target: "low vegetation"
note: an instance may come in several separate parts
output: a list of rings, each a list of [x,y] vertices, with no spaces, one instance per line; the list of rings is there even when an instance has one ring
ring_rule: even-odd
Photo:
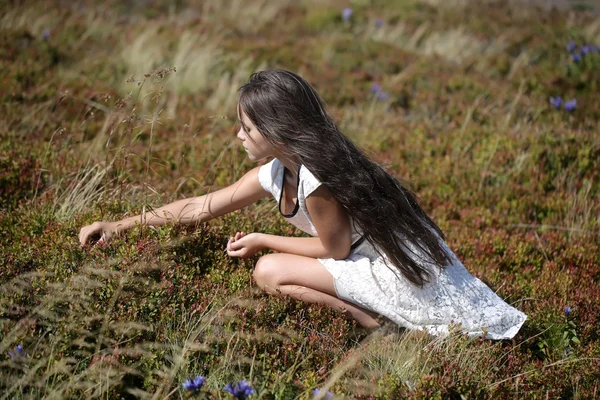
[[[255,398],[298,399],[319,398],[550,398],[581,399],[599,396],[600,356],[600,199],[600,91],[600,11],[594,2],[470,1],[302,1],[224,0],[139,1],[101,2],[10,2],[0,6],[0,366],[0,398]],[[230,259],[224,251],[228,236],[237,231],[302,235],[279,216],[270,200],[203,225],[134,230],[111,241],[81,248],[77,240],[78,228],[98,220],[116,220],[177,199],[202,194],[232,183],[253,166],[236,141],[236,91],[252,71],[276,66],[300,73],[320,91],[340,128],[374,158],[411,184],[425,208],[447,235],[449,244],[469,270],[529,317],[513,341],[469,340],[457,331],[442,339],[391,327],[367,332],[339,311],[265,295],[251,282],[253,260]]]

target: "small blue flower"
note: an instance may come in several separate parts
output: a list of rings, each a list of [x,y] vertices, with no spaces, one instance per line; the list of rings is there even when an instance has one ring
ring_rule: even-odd
[[[384,101],[389,99],[389,95],[386,93],[381,91],[377,93],[377,98],[380,100]]]
[[[21,357],[24,357],[25,355],[22,344],[18,344],[14,349],[14,351],[9,349],[8,354],[12,361],[17,361],[21,359]]]
[[[572,311],[571,307],[565,307],[564,312],[567,317]]]
[[[342,19],[344,22],[348,22],[353,14],[353,10],[350,8],[344,8],[342,11]]]
[[[552,105],[553,106],[557,109],[559,109],[561,107],[562,103],[562,98],[559,96],[555,97],[550,97],[549,100]]]
[[[249,396],[255,393],[255,390],[251,387],[250,383],[244,380],[242,380],[236,383],[228,383],[224,388],[224,390],[232,394],[236,398],[242,400],[246,399]]]
[[[334,397],[333,393],[332,393],[328,391],[324,396],[323,398],[328,399],[330,399]],[[317,388],[313,390],[313,395],[316,396],[320,394],[321,392],[322,391],[318,388]]]
[[[571,112],[575,110],[577,105],[577,103],[576,99],[571,99],[573,100],[566,101],[564,104],[564,109],[567,111]]]
[[[42,38],[43,40],[47,40],[50,36],[51,35],[51,31],[50,29],[46,29],[43,31]]]
[[[383,20],[381,19],[376,19],[375,22],[375,27],[380,28],[382,25],[383,27]]]
[[[571,40],[571,41],[567,43],[566,48],[569,53],[571,53],[575,50],[577,46],[575,41],[573,40]]]
[[[377,83],[376,83],[372,85],[370,90],[372,94],[376,95],[378,99],[383,101],[389,99],[389,95],[381,90],[381,85]]]
[[[585,55],[595,50],[593,45],[586,45],[581,48],[581,54],[584,55]]]
[[[187,380],[182,384],[183,388],[191,392],[199,391],[205,382],[205,378],[201,376],[197,376],[193,379],[189,379]]]
[[[572,60],[576,63],[577,63],[581,61],[581,54],[579,53],[572,53]]]

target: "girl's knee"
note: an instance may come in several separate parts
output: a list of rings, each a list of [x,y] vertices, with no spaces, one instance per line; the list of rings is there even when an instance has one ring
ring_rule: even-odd
[[[256,282],[261,289],[268,291],[268,287],[274,286],[277,282],[279,273],[278,269],[279,269],[275,259],[272,254],[264,256],[260,258],[256,264],[253,272],[253,276]]]

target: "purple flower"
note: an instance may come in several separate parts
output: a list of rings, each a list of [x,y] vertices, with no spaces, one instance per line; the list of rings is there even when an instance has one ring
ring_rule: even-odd
[[[576,63],[580,62],[581,60],[581,53],[572,53],[572,60]]]
[[[552,105],[553,106],[557,109],[559,109],[561,107],[562,103],[562,98],[559,96],[555,97],[550,97],[549,100]]]
[[[565,307],[564,312],[567,317],[572,311],[571,307]]]
[[[43,40],[47,40],[50,37],[51,33],[50,29],[46,29],[43,31],[42,38]]]
[[[375,27],[380,28],[382,25],[383,27],[383,20],[381,19],[376,19],[375,22]]]
[[[242,400],[246,399],[249,396],[255,393],[255,390],[251,387],[250,383],[244,380],[242,380],[234,384],[228,383],[224,388],[224,390],[232,394],[236,398]]]
[[[324,396],[323,398],[330,399],[334,397],[333,393],[332,393],[328,391]],[[316,396],[320,395],[321,394],[321,390],[318,388],[317,388],[313,390],[313,395]]]
[[[569,53],[571,53],[575,50],[577,46],[575,41],[571,40],[571,41],[567,43],[566,48]]]
[[[353,10],[350,8],[344,8],[342,11],[342,19],[344,22],[348,22],[353,14]]]
[[[372,94],[376,95],[379,100],[387,100],[389,97],[389,95],[381,90],[381,85],[376,83],[372,85],[370,90]]]
[[[586,45],[581,48],[581,54],[585,55],[593,51],[594,51],[595,47],[592,45]]]
[[[566,101],[564,104],[564,109],[569,112],[571,112],[575,110],[577,105],[577,103],[576,99],[571,99],[573,100]]]
[[[18,361],[20,358],[25,356],[24,352],[23,351],[23,346],[20,344],[14,348],[14,351],[10,350],[8,351],[8,355],[9,355],[12,361]]]
[[[377,98],[380,100],[384,101],[388,99],[389,99],[389,95],[386,93],[381,91],[377,93]]]
[[[186,380],[182,385],[184,389],[189,390],[187,391],[193,392],[197,391],[202,387],[205,382],[205,378],[201,376],[196,376],[195,378]]]

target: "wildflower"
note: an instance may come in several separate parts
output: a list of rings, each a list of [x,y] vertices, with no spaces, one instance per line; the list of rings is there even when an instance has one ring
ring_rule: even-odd
[[[389,95],[381,90],[381,85],[376,83],[372,85],[370,90],[372,94],[376,95],[378,99],[384,101],[388,99],[389,99]]]
[[[193,379],[189,379],[187,380],[182,384],[183,388],[191,392],[199,391],[205,382],[205,378],[201,376],[197,376]]]
[[[329,392],[326,392],[323,398],[330,399],[334,397],[333,393]],[[321,394],[321,390],[318,388],[317,388],[313,390],[313,394],[315,397]]]
[[[342,19],[344,22],[348,22],[353,14],[353,10],[350,8],[344,8],[342,11]]]
[[[244,380],[242,380],[234,384],[228,383],[224,388],[224,390],[232,394],[236,398],[242,400],[246,399],[249,396],[255,393],[255,391],[250,385],[250,383]]]
[[[549,100],[552,105],[553,106],[557,109],[559,109],[561,107],[562,103],[562,98],[559,96],[555,97],[550,97]]]
[[[572,311],[571,307],[565,307],[564,312],[567,317]]]
[[[571,53],[575,50],[577,46],[575,41],[571,40],[566,46],[567,51],[570,53]]]
[[[571,112],[575,110],[577,103],[576,99],[571,99],[573,100],[566,101],[564,104],[564,109],[567,111]]]
[[[50,37],[51,33],[50,29],[46,29],[43,31],[42,38],[43,40],[47,40]]]
[[[375,21],[375,25],[377,28],[381,28],[379,27],[383,26],[383,20],[381,19],[376,19]]]
[[[14,351],[10,350],[8,351],[8,355],[9,355],[12,361],[18,361],[20,358],[25,356],[25,353],[24,353],[22,344],[20,344],[15,347]]]
[[[573,53],[572,56],[572,60],[576,63],[580,62],[581,60],[581,54]]]
[[[593,51],[594,50],[594,46],[592,45],[586,45],[581,48],[581,54],[584,55],[585,55]]]

